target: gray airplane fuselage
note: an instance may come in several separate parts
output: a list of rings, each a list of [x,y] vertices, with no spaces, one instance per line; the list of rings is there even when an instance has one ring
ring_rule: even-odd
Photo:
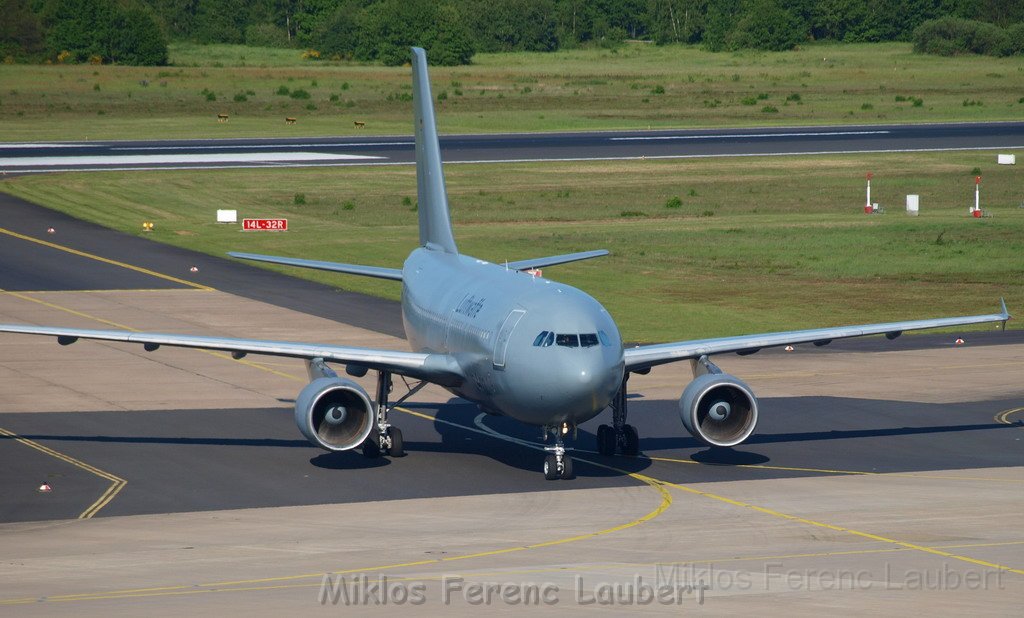
[[[403,267],[402,311],[405,331],[413,351],[448,354],[456,358],[466,377],[461,385],[446,387],[455,394],[480,405],[487,412],[501,414],[533,425],[574,425],[590,419],[606,408],[623,381],[624,352],[617,326],[605,308],[593,298],[576,288],[463,255],[419,248],[411,253]]]

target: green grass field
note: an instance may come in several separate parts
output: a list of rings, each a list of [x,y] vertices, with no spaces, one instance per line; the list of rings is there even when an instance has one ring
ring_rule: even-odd
[[[614,50],[588,49],[551,53],[477,54],[472,66],[431,68],[442,133],[811,124],[1007,120],[1024,118],[1024,67],[1018,59],[969,56],[950,58],[913,54],[908,44],[809,45],[798,51],[711,53],[693,47],[632,44]],[[409,68],[301,59],[301,50],[175,44],[171,49],[172,67],[140,67],[73,65],[0,65],[0,112],[4,118],[0,140],[98,139],[342,135],[361,133],[410,134]],[[219,113],[230,114],[227,124],[215,121]],[[294,125],[285,125],[285,116],[299,119]]]
[[[583,288],[607,306],[619,322],[626,340],[655,341],[840,324],[996,311],[1001,295],[1018,314],[1024,306],[1024,195],[1017,167],[997,166],[993,152],[943,153],[446,166],[456,235],[461,251],[496,262],[596,248],[611,249],[611,257],[547,269],[545,275]],[[16,177],[5,180],[0,189],[110,227],[141,235],[141,222],[154,221],[153,239],[217,255],[237,250],[397,267],[416,244],[415,173],[413,166],[376,167],[60,174]],[[238,208],[240,216],[285,216],[291,222],[288,233],[239,232],[238,227],[215,224],[217,208]],[[281,267],[283,272],[396,299],[400,288],[391,282]],[[873,197],[889,211],[882,216],[863,215],[864,172],[874,170]],[[975,167],[983,174],[983,204],[992,218],[969,219]],[[907,193],[921,194],[921,216],[912,219],[903,213]]]

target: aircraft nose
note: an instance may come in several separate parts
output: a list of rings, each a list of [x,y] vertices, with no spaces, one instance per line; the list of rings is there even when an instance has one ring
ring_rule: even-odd
[[[583,422],[607,406],[621,382],[622,374],[622,361],[612,355],[596,350],[575,350],[577,357],[563,365],[559,381],[562,385],[562,404],[577,422]]]

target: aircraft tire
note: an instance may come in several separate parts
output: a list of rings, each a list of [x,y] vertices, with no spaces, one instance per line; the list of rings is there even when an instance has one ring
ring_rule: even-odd
[[[559,474],[557,466],[557,458],[553,455],[548,455],[545,459],[543,468],[544,474],[546,480],[555,480],[559,478]]]
[[[362,446],[362,452],[365,458],[376,458],[381,455],[381,451],[379,443],[376,436],[373,435],[365,441]]]
[[[599,454],[607,456],[611,456],[615,454],[616,444],[616,439],[614,431],[610,426],[602,424],[598,427],[597,436],[597,446]]]
[[[573,463],[572,458],[567,455],[563,457],[563,469],[561,473],[561,479],[566,480],[570,480],[575,478],[573,470]]]
[[[636,429],[631,425],[626,424],[623,428],[625,442],[623,450],[623,454],[627,456],[635,456],[639,454],[639,438]]]
[[[388,431],[391,441],[391,445],[388,450],[389,457],[403,457],[405,456],[403,436],[401,430],[396,427],[390,427]]]

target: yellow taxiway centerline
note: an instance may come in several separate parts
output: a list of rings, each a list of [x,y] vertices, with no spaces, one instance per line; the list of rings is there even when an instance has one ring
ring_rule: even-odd
[[[72,254],[141,273],[158,278],[170,281],[205,291],[213,291],[214,288],[147,269],[82,251],[1,228],[0,233],[48,247],[67,252]]]

